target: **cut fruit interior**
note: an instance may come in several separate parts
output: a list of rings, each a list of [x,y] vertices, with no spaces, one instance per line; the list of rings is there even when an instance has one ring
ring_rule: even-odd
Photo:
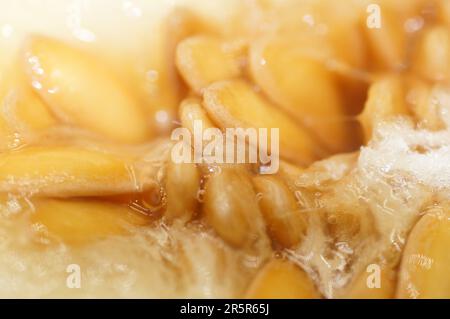
[[[160,3],[127,2],[122,6],[101,7],[100,15],[91,15],[99,2],[88,1],[89,5],[66,8],[66,1],[56,4],[54,12],[68,12],[69,17],[48,19],[53,28],[45,33],[39,6],[30,6],[18,15],[31,26],[16,25],[12,14],[0,28],[0,297],[217,298],[450,298],[448,271],[450,172],[450,6],[447,1],[421,0],[378,1],[354,0],[344,5],[333,0],[295,1],[258,1],[220,0],[191,6],[162,9],[163,19],[152,15]],[[79,265],[82,275],[82,289],[67,289],[67,265]],[[119,21],[114,35],[108,36],[106,21]],[[10,6],[11,11],[26,4]],[[34,13],[32,20],[23,13]]]

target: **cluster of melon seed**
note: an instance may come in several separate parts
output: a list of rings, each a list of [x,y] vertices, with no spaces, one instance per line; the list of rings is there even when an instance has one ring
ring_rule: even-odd
[[[185,10],[177,10],[167,19],[162,43],[155,50],[159,65],[155,69],[154,89],[146,97],[115,74],[98,56],[65,42],[44,36],[32,35],[26,41],[16,62],[0,80],[1,113],[0,118],[0,190],[4,201],[10,195],[26,198],[34,204],[33,222],[43,224],[52,236],[70,245],[81,245],[106,236],[129,233],[129,226],[148,227],[159,218],[169,225],[199,220],[210,228],[231,247],[256,255],[298,247],[316,222],[309,211],[314,200],[314,190],[298,184],[298,179],[309,164],[334,154],[352,151],[371,140],[373,127],[402,115],[425,129],[438,130],[446,126],[441,115],[446,112],[439,98],[450,91],[450,17],[448,1],[380,1],[383,27],[373,30],[366,26],[366,1],[355,1],[355,6],[343,6],[339,1],[288,1],[283,5],[262,4],[248,22],[245,10],[233,30],[219,30]],[[194,121],[201,121],[203,128],[278,128],[280,132],[280,171],[275,175],[261,175],[257,164],[176,164],[170,159],[172,119],[178,119],[182,127],[193,130]],[[423,296],[449,296],[448,278],[441,279],[450,263],[446,249],[450,240],[449,211],[447,207],[442,213],[423,216],[412,231],[404,252],[403,261],[420,254],[433,257],[442,270],[425,271],[416,263],[403,262],[397,296],[408,296],[412,281]],[[287,259],[273,258],[264,265],[250,286],[247,296],[313,298],[321,296],[307,272]],[[361,240],[371,221],[366,215],[347,211],[340,213],[327,210],[324,216],[331,240],[355,244]],[[366,275],[355,279],[347,297],[393,297],[395,268],[382,268],[382,278],[388,283],[375,294],[365,286]],[[170,119],[162,129],[152,122],[156,109]],[[423,24],[420,29],[407,30],[404,25],[418,18]]]

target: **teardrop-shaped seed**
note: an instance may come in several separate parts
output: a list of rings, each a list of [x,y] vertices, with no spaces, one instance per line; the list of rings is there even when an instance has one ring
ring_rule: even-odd
[[[30,37],[25,48],[24,65],[29,77],[29,83],[51,108],[56,115],[66,122],[91,130],[118,142],[131,143],[138,143],[147,140],[151,135],[151,130],[143,110],[135,98],[115,74],[95,56],[57,40],[41,36]]]

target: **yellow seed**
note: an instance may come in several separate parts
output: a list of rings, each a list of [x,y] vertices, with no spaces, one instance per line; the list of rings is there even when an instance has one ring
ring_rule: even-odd
[[[143,110],[129,91],[113,73],[95,57],[78,49],[57,40],[39,36],[33,36],[29,40],[25,49],[25,67],[29,76],[29,81],[35,90],[47,103],[56,115],[65,121],[93,131],[120,142],[131,143],[143,142],[151,136],[150,128],[145,118]]]
[[[209,117],[201,104],[201,100],[197,98],[187,98],[181,103],[179,111],[179,116],[181,121],[182,127],[187,128],[191,133],[193,137],[195,133],[194,130],[195,123],[200,123],[203,130],[201,133],[203,138],[204,129],[208,129],[215,128],[215,125],[211,121]],[[202,156],[203,152],[203,149],[195,149],[195,144],[194,137],[191,140],[191,145],[195,151],[198,151],[197,156]],[[208,141],[203,139],[203,144],[201,145],[205,145]],[[207,165],[204,169],[208,169]]]
[[[427,214],[420,219],[411,232],[408,238],[403,255],[399,276],[399,282],[397,290],[397,298],[450,298],[450,274],[448,270],[450,262],[450,255],[448,251],[450,244],[450,207],[447,205],[440,210]]]
[[[201,100],[197,98],[188,98],[183,101],[180,106],[179,112],[179,116],[181,121],[182,126],[188,129],[194,135],[194,121],[201,121],[203,129],[212,128],[216,126],[212,122],[201,104]]]
[[[100,152],[71,147],[31,147],[16,151],[12,151],[0,154],[0,191],[6,192],[38,194],[58,197],[77,196],[109,195],[125,192],[133,192],[138,190],[139,186],[127,162],[114,156]]]
[[[320,216],[323,227],[331,241],[345,243],[350,247],[354,247],[360,244],[361,240],[365,240],[371,236],[376,232],[371,211],[366,205],[360,201],[358,193],[353,191],[361,186],[355,182],[353,174],[346,175],[345,170],[351,170],[357,158],[355,153],[336,156],[336,162],[326,163],[327,167],[320,167],[320,162],[315,168],[316,174],[312,175],[311,184],[301,188],[305,200],[308,206],[316,209],[316,215]],[[317,183],[324,185],[330,185],[330,191],[322,191],[315,193],[314,188],[319,187]],[[337,176],[330,176],[330,167],[334,167],[337,169],[331,170],[335,175],[338,169],[343,176],[336,182]],[[343,168],[348,165],[348,168]]]
[[[367,20],[363,19],[364,24],[362,27],[365,32],[369,46],[369,55],[372,61],[372,68],[385,70],[386,69],[396,70],[401,69],[405,66],[407,42],[407,37],[404,32],[402,19],[397,15],[393,9],[385,9],[389,7],[383,5],[380,12],[381,18],[381,22],[379,28],[375,27],[370,28],[366,26]]]
[[[420,14],[420,10],[422,10],[428,5],[430,5],[430,1],[424,0],[399,0],[395,1],[387,0],[380,0],[377,2],[381,5],[379,6],[388,8],[394,12],[399,12],[404,16],[412,16]]]
[[[17,65],[14,63],[12,68],[5,71],[0,82],[0,150],[5,150],[19,147],[32,140],[34,133],[38,133],[56,124],[56,120],[48,108],[43,102],[32,90],[27,84],[20,71],[17,70]]]
[[[16,148],[20,146],[24,143],[23,139],[19,133],[1,116],[0,117],[0,151],[4,151],[10,149]]]
[[[232,168],[223,167],[220,172],[210,177],[207,182],[205,188],[204,202],[203,211],[208,222],[219,235],[228,243],[233,246],[242,248],[251,246],[257,241],[265,236],[264,229],[264,224],[260,210],[258,206],[256,195],[253,189],[250,178],[246,175],[244,170]]]
[[[176,61],[178,68],[184,79],[193,90],[199,93],[210,84],[217,81],[231,79],[241,75],[240,57],[239,54],[242,50],[238,50],[222,40],[209,36],[195,36],[186,39],[179,44],[177,48]]]
[[[431,130],[440,130],[445,129],[449,120],[448,115],[449,107],[447,101],[450,96],[450,89],[445,85],[441,85],[439,84],[432,87],[427,82],[415,80],[410,83],[409,94],[409,101],[412,112],[421,127]]]
[[[307,131],[300,126],[287,115],[279,110],[254,91],[250,85],[243,81],[239,80],[218,82],[205,89],[204,97],[204,105],[208,114],[222,129],[229,128],[266,128],[269,134],[271,128],[279,129],[279,143],[281,156],[285,157],[294,161],[307,164],[324,155],[322,148],[313,140]],[[268,146],[272,144],[269,136]]]
[[[217,130],[217,133],[223,134],[214,124],[211,120],[203,107],[200,99],[196,98],[187,98],[181,103],[179,112],[181,121],[183,127],[186,128],[194,135],[194,129],[195,121],[200,121],[203,131],[200,133],[203,134],[205,129],[209,129],[213,128]],[[230,167],[237,166],[235,167],[246,166],[249,170],[253,164],[243,165],[245,164],[221,164],[220,167]],[[212,166],[201,164],[200,163],[199,167],[205,174],[209,174],[211,167]],[[203,138],[203,146],[207,145],[211,140],[208,138]],[[202,149],[196,149],[194,150],[199,151],[198,156],[203,156]],[[245,158],[248,158],[248,149],[246,149],[247,154]],[[194,146],[194,140],[191,140],[192,146]]]
[[[304,169],[295,165],[289,163],[285,161],[280,161],[279,173],[278,174],[284,181],[291,191],[296,191],[298,188],[297,183],[298,179],[304,171]]]
[[[359,1],[355,2],[348,6],[343,6],[335,1],[322,1],[318,3],[319,9],[324,13],[321,21],[328,25],[329,31],[327,35],[329,40],[333,47],[337,59],[341,60],[347,65],[361,69],[366,67],[367,57],[367,49],[363,33],[359,25],[361,17],[361,12],[367,8]],[[352,29],[352,32],[347,31]]]
[[[342,102],[346,115],[353,115],[359,113],[367,91],[367,83],[370,79],[370,74],[366,71],[368,59],[366,42],[362,28],[360,27],[361,15],[366,9],[366,5],[360,1],[354,1],[351,6],[342,6],[339,2],[331,1],[314,1],[315,12],[307,11],[299,16],[312,16],[314,19],[314,27],[317,32],[309,36],[316,37],[304,43],[296,44],[301,46],[301,51],[304,52],[312,46],[317,46],[318,41],[325,42],[329,48],[321,49],[320,53],[329,52],[328,57],[320,60],[333,74],[340,89],[339,95],[341,96]],[[344,123],[349,136],[347,143],[352,149],[358,146],[360,137],[353,132],[358,130],[354,122],[348,121]],[[299,32],[294,30],[294,36],[296,40],[299,36]],[[311,27],[308,27],[305,33],[311,34]],[[321,32],[323,27],[327,27],[327,32]],[[336,123],[336,127],[339,128],[339,123]],[[335,150],[335,145],[331,145]],[[281,37],[285,37],[282,33]]]
[[[3,102],[2,116],[9,124],[13,128],[24,133],[30,133],[46,129],[56,124],[56,120],[48,107],[36,93],[32,89],[28,84],[26,76],[21,71],[18,65],[14,63],[11,69],[7,71],[2,83],[0,83],[0,98]]]
[[[14,131],[6,120],[0,116],[0,152],[20,146],[22,142],[19,137],[20,135]]]
[[[34,92],[30,91],[26,88],[24,88],[16,93],[18,94],[15,106],[15,116],[17,121],[30,131],[38,131],[46,129],[51,127],[57,123],[56,119],[51,113],[49,109],[39,97]]]
[[[450,2],[448,1],[439,1],[438,4],[438,9],[437,11],[441,20],[449,26],[450,26]]]
[[[245,296],[246,298],[257,299],[316,299],[321,298],[314,285],[314,284],[305,272],[296,265],[289,261],[283,260],[273,259],[263,266],[252,282]]]
[[[359,27],[359,23],[361,19],[361,14],[365,9],[364,4],[359,1],[354,1],[351,6],[342,6],[338,2],[330,1],[291,1],[286,5],[278,5],[273,13],[271,11],[272,19],[274,12],[277,14],[275,22],[276,34],[277,38],[289,38],[291,42],[303,46],[302,51],[312,52],[315,58],[337,60],[351,66],[361,68],[365,65],[366,59],[365,45],[362,33]],[[347,30],[352,30],[351,35]],[[299,21],[298,17],[303,17]]]
[[[355,212],[339,211],[330,211],[332,212],[327,212],[324,216],[328,231],[331,237],[337,241],[344,242],[349,242],[354,241],[355,237],[358,236],[361,231],[361,216]]]
[[[53,199],[34,199],[33,204],[34,210],[31,216],[31,223],[45,226],[45,230],[49,238],[54,238],[70,245],[75,245],[86,244],[110,236],[128,234],[131,226],[142,226],[149,223],[149,218],[132,210],[125,205],[120,205],[97,200],[77,199],[67,199],[63,200]]]
[[[426,31],[418,44],[417,53],[414,62],[414,68],[420,75],[429,80],[436,81],[446,80],[450,79],[450,32],[447,26],[436,26]]]
[[[334,189],[330,192],[326,192],[320,197],[320,202],[323,209],[319,208],[319,212],[324,228],[331,239],[337,242],[345,242],[351,247],[358,245],[360,241],[372,236],[375,231],[372,215],[366,205],[359,202],[357,193],[351,191],[359,186],[355,184],[352,176],[348,175],[332,185]]]
[[[412,79],[408,81],[408,97],[409,95],[408,103],[415,118],[420,125],[430,129],[436,129],[442,126],[442,121],[435,117],[436,113],[435,110],[430,110],[430,98],[431,88],[429,84],[424,81],[412,78]]]
[[[293,39],[273,39],[269,38],[254,42],[251,48],[250,57],[250,63],[253,79],[271,99],[280,105],[283,109],[306,127],[313,131],[329,149],[335,152],[349,150],[352,145],[352,136],[348,130],[349,126],[345,119],[346,114],[332,73],[327,70],[322,62],[312,59],[301,44]]]
[[[200,32],[207,32],[210,28],[199,17],[189,10],[177,7],[167,15],[168,16],[155,28],[153,40],[149,44],[148,61],[144,61],[143,69],[146,73],[141,76],[147,80],[136,84],[142,87],[144,94],[146,109],[152,123],[160,134],[169,132],[173,129],[178,107],[180,102],[187,92],[177,71],[175,61],[176,53],[176,49],[179,43],[193,34]]]
[[[167,203],[165,218],[170,222],[178,219],[184,222],[190,221],[197,211],[198,205],[198,193],[200,185],[200,174],[195,164],[187,163],[183,163],[177,164],[169,160],[167,167],[166,185]]]
[[[340,298],[351,299],[391,299],[395,297],[396,279],[396,274],[393,269],[383,265],[379,266],[380,272],[379,287],[373,285],[378,280],[374,277],[379,274],[370,268],[369,264],[361,273],[357,275],[355,279],[350,283],[349,287],[345,288]],[[374,264],[376,268],[379,265]]]
[[[259,204],[267,226],[268,231],[273,240],[284,247],[291,247],[300,243],[306,232],[307,226],[307,217],[300,211],[294,195],[283,182],[281,179],[273,176],[258,176],[253,178],[253,183],[257,192],[260,194]]]
[[[374,83],[373,83],[369,90],[368,97],[363,111],[359,116],[359,120],[362,126],[364,133],[366,142],[371,139],[374,127],[381,121],[389,119],[396,116],[410,114],[406,104],[403,82],[400,78],[396,76],[382,78]]]

